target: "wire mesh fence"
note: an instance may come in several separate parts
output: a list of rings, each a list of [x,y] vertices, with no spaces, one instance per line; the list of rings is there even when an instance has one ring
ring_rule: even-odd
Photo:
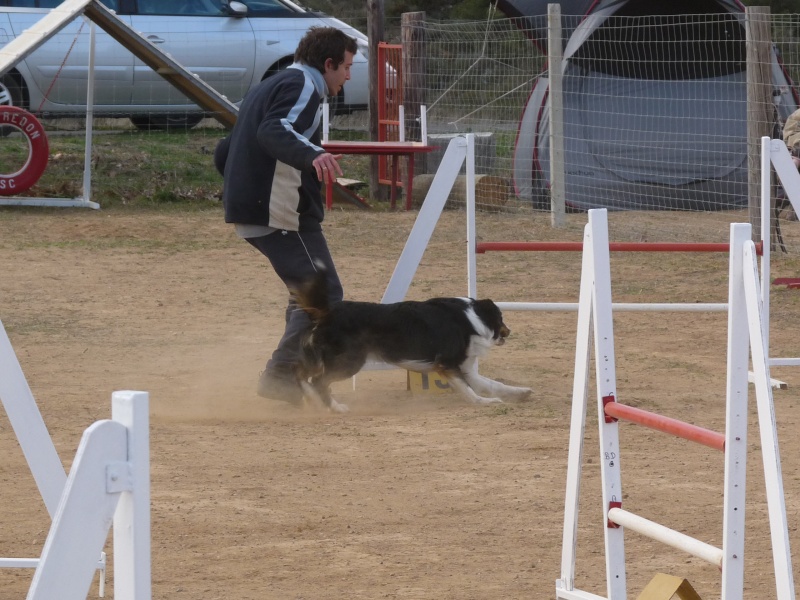
[[[419,87],[405,89],[410,130],[419,135],[417,103],[426,105],[428,141],[438,149],[418,161],[414,191],[418,206],[450,140],[456,134],[475,133],[478,209],[509,215],[509,234],[525,235],[526,219],[550,220],[552,180],[557,168],[563,171],[568,226],[563,235],[581,229],[587,207],[604,206],[615,209],[610,218],[612,233],[622,239],[659,241],[727,241],[729,222],[749,220],[748,204],[753,198],[748,154],[756,142],[747,126],[754,110],[748,103],[748,50],[745,12],[702,12],[714,3],[699,3],[696,14],[633,14],[622,9],[583,17],[564,15],[560,20],[563,58],[559,106],[548,65],[548,21],[546,15],[511,19],[491,13],[486,20],[465,22],[415,21],[421,43],[403,50],[414,52],[419,59],[410,63],[421,72],[405,73],[403,79]],[[213,119],[192,110],[187,122],[166,122],[164,98],[156,93],[162,82],[131,56],[117,71],[140,80],[127,91],[113,82],[122,76],[110,68],[101,69],[93,121],[97,135],[112,134],[97,142],[93,168],[98,190],[112,189],[112,198],[136,195],[120,188],[120,173],[145,164],[157,168],[160,158],[130,144],[141,131],[177,132],[193,141],[179,144],[195,152],[186,169],[170,166],[178,156],[171,150],[162,176],[151,178],[182,190],[200,188],[199,197],[213,201],[218,197],[213,172],[195,185],[199,161],[206,161],[224,131]],[[76,22],[49,43],[56,51],[35,91],[21,67],[2,76],[9,97],[41,115],[54,142],[52,167],[43,179],[46,193],[79,186],[85,106],[79,106],[69,120],[46,109],[74,99],[85,102],[87,48],[86,27]],[[782,122],[800,104],[800,13],[770,16],[771,53],[764,61],[749,68],[769,73],[770,108],[759,127],[780,137]],[[368,135],[368,113],[361,101],[333,113],[330,135],[342,139],[365,139]],[[780,228],[786,251],[800,254],[800,226],[791,210],[782,206],[781,186],[775,185],[776,216],[773,228]],[[231,64],[221,63],[198,72],[201,77],[224,79],[228,89],[242,73]],[[181,31],[181,39],[198,49],[214,46],[210,30]],[[288,63],[279,61],[268,64],[255,61],[247,81],[258,81]],[[5,148],[14,168],[24,160],[24,147],[0,136],[0,155]],[[105,110],[128,93],[136,94],[136,115]],[[551,119],[559,110],[564,127],[560,148],[551,148]],[[403,42],[403,21],[391,19],[385,27],[387,41]],[[367,28],[365,14],[337,15],[362,32]],[[76,174],[74,183],[64,184],[58,167],[69,163]],[[363,163],[344,166],[348,176],[366,180]],[[240,76],[239,87],[228,99],[239,100],[249,85]],[[464,194],[454,193],[449,206],[462,208]],[[365,93],[366,78],[346,84]],[[102,53],[110,54],[113,45],[101,36]],[[551,165],[551,154],[561,151],[563,164]],[[287,38],[303,33],[286,26],[281,34]],[[118,145],[124,149],[120,159],[107,158]],[[63,144],[55,139],[73,134],[76,140]],[[171,198],[167,190],[152,190],[148,192]]]
[[[697,241],[726,241],[729,222],[748,220],[748,153],[749,149],[748,126],[747,39],[745,13],[636,15],[619,13],[595,18],[561,17],[564,60],[562,66],[563,153],[566,203],[572,221],[581,222],[588,208],[603,206],[621,210],[612,214],[611,225],[620,220],[618,235],[631,238]],[[422,22],[422,50],[423,77],[408,77],[424,83],[424,89],[411,91],[427,108],[427,128],[433,145],[445,145],[454,133],[475,133],[478,208],[546,218],[550,205],[551,166],[550,129],[552,105],[551,74],[548,69],[546,15],[524,19],[490,19],[480,22]],[[764,64],[750,66],[770,73],[772,104],[760,129],[780,138],[782,122],[798,107],[798,15],[773,15],[771,19],[772,50]],[[799,252],[792,210],[779,210],[788,251]],[[437,167],[436,153],[425,167],[430,173]],[[781,190],[776,186],[774,194],[781,200]]]

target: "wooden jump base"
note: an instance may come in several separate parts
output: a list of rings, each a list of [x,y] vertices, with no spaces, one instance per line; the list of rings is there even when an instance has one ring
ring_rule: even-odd
[[[730,252],[730,243],[681,243],[659,242],[609,242],[609,251],[623,252]],[[491,251],[542,251],[579,252],[583,251],[583,242],[485,242],[476,244],[476,253],[482,254]],[[757,256],[763,254],[763,242],[755,243]]]
[[[606,423],[623,420],[666,433],[722,451],[725,449],[725,435],[720,433],[675,419],[616,402],[614,396],[607,396],[603,398],[605,419]]]

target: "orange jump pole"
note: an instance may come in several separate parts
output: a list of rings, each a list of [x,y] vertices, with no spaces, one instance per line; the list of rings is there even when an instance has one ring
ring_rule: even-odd
[[[606,422],[612,422],[616,420],[624,420],[679,437],[719,450],[724,451],[725,445],[725,435],[720,433],[641,409],[629,406],[616,402],[614,396],[603,397],[604,411],[606,418]]]
[[[644,252],[729,252],[731,246],[727,243],[683,243],[661,242],[609,242],[609,251]],[[583,251],[583,242],[484,242],[476,244],[476,253],[485,253],[491,251]],[[756,255],[761,255],[763,251],[763,241],[756,244]]]

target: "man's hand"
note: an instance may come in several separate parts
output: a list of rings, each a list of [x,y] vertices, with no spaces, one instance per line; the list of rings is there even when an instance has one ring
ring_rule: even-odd
[[[318,179],[324,183],[331,184],[335,181],[338,176],[342,176],[343,172],[337,161],[342,158],[342,154],[334,155],[326,152],[317,156],[312,163],[317,175]]]

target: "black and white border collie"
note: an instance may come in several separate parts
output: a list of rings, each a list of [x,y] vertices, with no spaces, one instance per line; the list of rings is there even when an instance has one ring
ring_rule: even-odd
[[[325,273],[319,265],[317,275],[291,291],[295,301],[311,318],[313,327],[302,344],[301,360],[295,373],[306,397],[336,412],[347,412],[347,406],[332,399],[329,388],[332,383],[352,377],[370,360],[383,362],[415,372],[435,372],[446,378],[452,387],[469,401],[478,404],[498,403],[507,400],[522,401],[531,394],[532,389],[506,385],[478,374],[478,359],[486,355],[492,347],[502,345],[510,333],[496,304],[489,299],[477,300],[466,298],[436,298],[425,301],[406,301],[390,304],[344,301],[329,306]]]

